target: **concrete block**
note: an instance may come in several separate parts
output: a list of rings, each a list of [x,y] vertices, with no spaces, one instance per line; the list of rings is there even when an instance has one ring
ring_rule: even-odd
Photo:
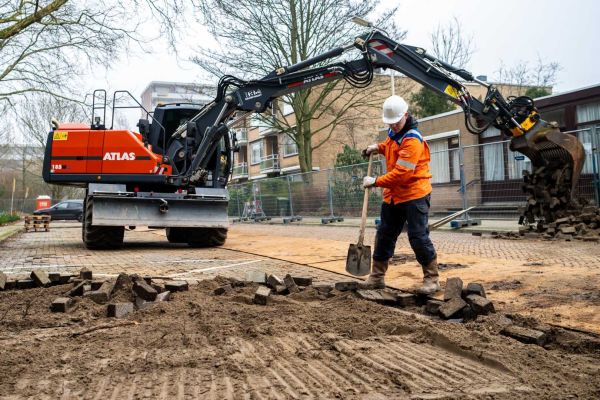
[[[144,300],[149,301],[155,301],[158,292],[147,283],[143,280],[136,280],[133,285],[133,290],[136,295]]]
[[[57,285],[60,284],[60,273],[56,272],[52,272],[48,273],[48,279],[49,279],[51,284],[53,285]]]
[[[169,301],[171,297],[171,292],[169,291],[164,291],[160,293],[159,293],[156,298],[155,302]]]
[[[541,346],[545,344],[547,340],[547,336],[544,332],[527,328],[522,327],[515,325],[511,325],[504,328],[501,332],[501,334],[511,337],[521,342],[528,344],[536,344]]]
[[[0,272],[0,290],[4,290],[6,289],[7,275],[2,272]]]
[[[448,278],[446,282],[445,290],[444,295],[444,301],[446,301],[455,298],[461,298],[463,285],[463,281],[457,277]]]
[[[271,291],[272,290],[267,287],[263,286],[261,286],[256,290],[253,301],[255,304],[266,305],[270,296]]]
[[[143,278],[145,282],[149,285],[152,285],[152,278],[149,276],[144,276]]]
[[[16,288],[17,281],[15,280],[8,280],[7,278],[5,285],[4,290],[11,290]]]
[[[113,291],[115,290],[119,290],[123,288],[131,288],[133,284],[133,281],[129,275],[125,273],[120,273],[117,277],[114,283]]]
[[[383,301],[383,297],[382,296],[377,290],[373,290],[359,289],[359,290],[355,291],[359,298],[366,300],[378,302],[382,302]]]
[[[483,285],[479,283],[474,283],[472,282],[467,285],[466,290],[466,296],[473,294],[480,296],[485,298],[486,296],[485,291]]]
[[[119,318],[124,316],[134,311],[134,304],[130,302],[123,303],[119,303],[109,304],[107,308],[107,317],[114,317]]]
[[[272,274],[268,276],[267,281],[267,285],[273,289],[274,289],[279,285],[284,285],[284,284],[283,280],[279,277],[273,274]]]
[[[102,284],[102,286],[97,290],[84,293],[84,297],[89,298],[93,301],[99,304],[104,304],[109,301],[115,286],[115,281],[107,281]]]
[[[37,269],[32,271],[30,275],[31,279],[35,282],[36,286],[41,287],[46,287],[50,285],[50,280],[46,271],[39,269]]]
[[[83,280],[92,280],[92,271],[86,267],[84,267],[80,270],[79,274],[79,278]]]
[[[59,283],[60,284],[66,284],[71,283],[71,278],[73,277],[69,274],[60,274]]]
[[[468,305],[463,308],[461,313],[463,321],[470,321],[475,320],[478,314]]]
[[[452,317],[457,315],[467,304],[461,297],[455,297],[442,304],[439,310],[439,315],[445,319],[449,319]]]
[[[246,271],[245,278],[245,280],[249,282],[253,282],[261,284],[267,284],[267,275],[264,271],[248,270],[250,271]]]
[[[444,303],[443,301],[434,299],[429,299],[431,300],[428,300],[425,306],[425,311],[430,314],[437,315],[439,314],[439,310],[440,308]]]
[[[284,285],[286,286],[290,293],[298,293],[299,291],[299,289],[295,282],[290,274],[287,274],[284,278]]]
[[[13,286],[17,289],[29,289],[34,288],[36,287],[35,282],[31,279],[20,279],[15,282],[15,286]]]
[[[396,305],[397,303],[397,294],[393,292],[391,292],[385,289],[379,289],[381,290],[377,290],[382,298],[382,299],[381,303],[387,305]]]
[[[322,294],[327,294],[331,292],[334,288],[335,287],[331,284],[316,284],[312,286],[315,290]]]
[[[344,282],[336,282],[335,285],[335,289],[339,291],[354,291],[358,289],[358,282],[354,281],[346,281]]]
[[[72,298],[66,297],[59,297],[54,300],[51,304],[50,309],[53,312],[60,312],[64,313],[69,311],[72,307],[74,305],[74,301]]]
[[[312,277],[302,277],[294,276],[293,279],[297,286],[311,286],[312,284]]]
[[[486,315],[495,311],[493,304],[490,300],[481,296],[475,294],[467,295],[467,302],[471,307],[476,314],[481,315]]]
[[[561,225],[560,230],[563,234],[575,234],[576,230],[575,227],[571,226],[562,226]]]
[[[275,293],[278,295],[286,295],[290,293],[288,289],[285,285],[277,285],[274,289]]]
[[[82,281],[74,285],[73,288],[68,292],[67,293],[68,296],[73,297],[78,296],[82,296],[84,293],[84,286],[89,282],[87,281]]]
[[[213,293],[218,296],[229,292],[233,290],[232,286],[230,284],[226,284],[226,285],[216,288]]]
[[[416,298],[414,294],[410,293],[407,293],[401,292],[396,294],[396,303],[402,307],[415,306],[416,304]]]
[[[159,294],[166,290],[164,288],[163,286],[153,282],[153,283],[150,284]]]
[[[185,291],[189,290],[189,286],[187,282],[185,281],[172,281],[165,283],[165,290],[167,290],[171,292],[172,293],[181,291]]]

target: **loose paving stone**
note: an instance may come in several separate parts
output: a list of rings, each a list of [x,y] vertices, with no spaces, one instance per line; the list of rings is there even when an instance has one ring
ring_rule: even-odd
[[[312,286],[314,289],[320,293],[325,294],[330,293],[334,288],[335,287],[331,284],[326,284],[322,283],[324,284],[316,284]]]
[[[136,280],[133,285],[133,290],[136,295],[144,300],[149,301],[155,301],[158,292],[144,280]]]
[[[355,291],[359,298],[366,300],[380,302],[384,301],[382,296],[379,292],[375,290],[359,289],[359,290]]]
[[[69,274],[60,274],[59,284],[66,284],[71,283],[72,276]]]
[[[444,303],[443,301],[435,299],[432,299],[428,300],[425,306],[425,311],[430,314],[437,315],[439,314],[439,310],[440,308]]]
[[[5,274],[2,272],[0,272],[0,290],[5,290],[6,286],[7,278],[6,274]]]
[[[403,307],[413,306],[416,305],[416,299],[414,294],[410,293],[407,293],[401,292],[396,294],[396,298],[397,304]]]
[[[266,305],[270,296],[271,290],[270,288],[263,286],[259,286],[255,293],[253,301],[256,304],[262,305]]]
[[[463,299],[459,297],[457,298],[455,297],[446,302],[442,304],[439,310],[439,314],[445,319],[449,319],[459,313],[467,304]]]
[[[151,285],[159,294],[165,291],[164,287],[161,285],[153,282]]]
[[[171,292],[169,291],[164,291],[160,293],[157,296],[155,301],[158,302],[169,301],[171,297]]]
[[[89,281],[82,281],[76,284],[75,284],[73,288],[66,294],[71,297],[79,296],[83,296],[84,292],[84,287],[87,283]]]
[[[49,273],[48,274],[48,278],[53,286],[54,285],[60,284],[60,273],[56,272],[51,272]]]
[[[389,291],[386,289],[381,289],[377,291],[381,294],[382,299],[381,303],[385,304],[386,305],[396,305],[397,303],[397,294]]]
[[[463,281],[457,277],[447,278],[444,294],[444,301],[446,301],[455,298],[461,298],[463,285]]]
[[[293,279],[297,286],[311,286],[312,284],[312,277],[302,277],[294,276]]]
[[[481,296],[475,294],[467,295],[467,302],[476,314],[480,315],[484,315],[495,312],[493,304],[490,300]]]
[[[528,344],[536,344],[541,346],[545,344],[547,340],[547,336],[544,332],[532,329],[522,327],[515,325],[511,325],[504,328],[501,332],[501,334],[511,337],[521,342]]]
[[[96,290],[100,289],[100,288],[104,282],[105,281],[92,281],[91,284],[91,290]]]
[[[46,271],[39,269],[37,269],[32,271],[30,275],[31,279],[35,282],[36,286],[41,287],[46,287],[50,285],[50,280]]]
[[[473,294],[480,296],[485,298],[486,296],[484,288],[482,284],[472,282],[467,285],[466,290],[466,296]]]
[[[30,279],[20,279],[15,282],[14,288],[19,289],[31,289],[36,287],[34,280]]]
[[[92,271],[86,267],[84,267],[80,270],[79,274],[79,278],[83,280],[92,280]]]
[[[298,287],[290,274],[287,274],[284,278],[284,283],[290,293],[297,293],[300,291]]]
[[[114,317],[119,318],[124,316],[134,311],[134,304],[130,302],[123,303],[119,303],[109,304],[107,308],[107,317]]]
[[[136,297],[135,301],[135,305],[138,310],[141,310],[148,309],[156,305],[156,302],[152,301],[148,301],[143,299],[139,297]]]
[[[468,305],[463,308],[461,313],[463,321],[470,321],[475,320],[478,314],[473,310],[473,308]]]
[[[358,289],[358,282],[354,281],[345,281],[343,282],[336,282],[335,285],[335,289],[339,291],[354,291]]]
[[[189,284],[185,281],[168,281],[170,282],[166,282],[164,286],[166,291],[167,290],[173,293],[174,292],[185,291],[189,290]]]
[[[60,297],[56,299],[51,303],[50,310],[53,312],[60,312],[64,313],[69,311],[72,306],[74,305],[74,301],[72,298],[66,297]]]
[[[273,274],[272,274],[268,276],[267,281],[267,285],[272,288],[274,289],[276,286],[280,285],[284,285],[284,283],[282,279],[277,276]]]
[[[277,285],[274,289],[276,294],[279,295],[286,295],[290,293],[286,285]]]
[[[218,296],[229,292],[233,290],[232,286],[230,284],[226,284],[226,285],[216,288],[213,293]]]
[[[267,275],[264,271],[250,270],[246,272],[245,276],[245,280],[249,282],[253,282],[261,284],[267,284]]]
[[[115,281],[107,281],[102,284],[102,286],[97,290],[84,293],[84,297],[89,298],[93,301],[99,304],[104,304],[109,301],[115,286]]]

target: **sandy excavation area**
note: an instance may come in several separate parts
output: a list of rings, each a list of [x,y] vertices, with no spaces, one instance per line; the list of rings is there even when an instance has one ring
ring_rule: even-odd
[[[524,344],[499,333],[508,321],[504,313],[491,314],[466,323],[447,322],[423,316],[420,306],[404,308],[380,304],[359,298],[355,292],[332,290],[326,297],[310,286],[295,294],[270,296],[267,305],[255,304],[252,300],[259,285],[217,276],[190,286],[188,291],[172,293],[171,299],[117,318],[107,318],[105,305],[98,304],[85,297],[76,299],[74,308],[68,313],[51,313],[48,308],[55,298],[63,295],[72,285],[1,292],[0,297],[0,377],[0,397],[7,399],[37,398],[42,399],[120,399],[124,398],[271,399],[338,398],[348,399],[430,398],[513,399],[597,398],[600,393],[600,340],[592,336],[553,328],[533,320],[509,314],[515,324],[543,330],[547,336],[546,345]],[[132,300],[131,287],[126,285],[113,293],[113,302]],[[223,294],[214,290],[228,284],[233,286]]]

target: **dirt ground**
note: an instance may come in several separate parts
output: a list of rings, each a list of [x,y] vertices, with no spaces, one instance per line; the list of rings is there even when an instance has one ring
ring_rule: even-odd
[[[431,236],[438,253],[438,261],[442,264],[440,275],[442,283],[449,277],[459,277],[465,282],[479,282],[483,284],[489,297],[506,312],[513,312],[531,316],[553,324],[600,333],[600,247],[598,243],[532,240],[515,240],[495,239],[487,234],[480,237],[469,234],[444,231],[434,231]],[[356,243],[358,228],[327,226],[296,226],[249,224],[237,224],[232,227],[230,236],[225,247],[233,250],[244,251],[308,265],[338,273],[345,273],[345,261],[349,243]],[[404,232],[397,242],[395,257],[391,261],[386,283],[392,287],[400,289],[416,288],[422,278],[421,268],[416,261]],[[365,244],[374,244],[375,229],[366,229]]]
[[[17,291],[0,292],[0,397],[4,399],[38,398],[43,399],[120,399],[124,398],[271,399],[338,398],[343,399],[434,399],[597,398],[600,394],[600,342],[595,338],[562,331],[547,330],[552,338],[550,346],[526,345],[498,334],[504,317],[500,314],[463,324],[432,320],[394,308],[358,299],[352,292],[335,292],[333,297],[322,299],[311,289],[289,296],[274,296],[267,306],[251,304],[256,284],[240,287],[222,296],[215,296],[212,291],[228,280],[217,277],[192,286],[188,292],[175,293],[172,300],[118,319],[104,317],[105,307],[84,299],[77,300],[76,308],[69,314],[51,314],[48,309],[52,300],[66,291],[65,286]],[[125,288],[116,297],[126,299],[129,295]]]

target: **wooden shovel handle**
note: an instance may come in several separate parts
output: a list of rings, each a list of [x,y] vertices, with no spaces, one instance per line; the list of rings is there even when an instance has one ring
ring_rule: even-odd
[[[368,204],[369,192],[369,188],[365,189],[362,212],[359,237],[357,245],[361,246],[363,244],[365,227],[366,223]],[[367,176],[371,176],[372,170],[372,161],[373,153],[370,153],[369,156],[368,168],[367,172]]]

